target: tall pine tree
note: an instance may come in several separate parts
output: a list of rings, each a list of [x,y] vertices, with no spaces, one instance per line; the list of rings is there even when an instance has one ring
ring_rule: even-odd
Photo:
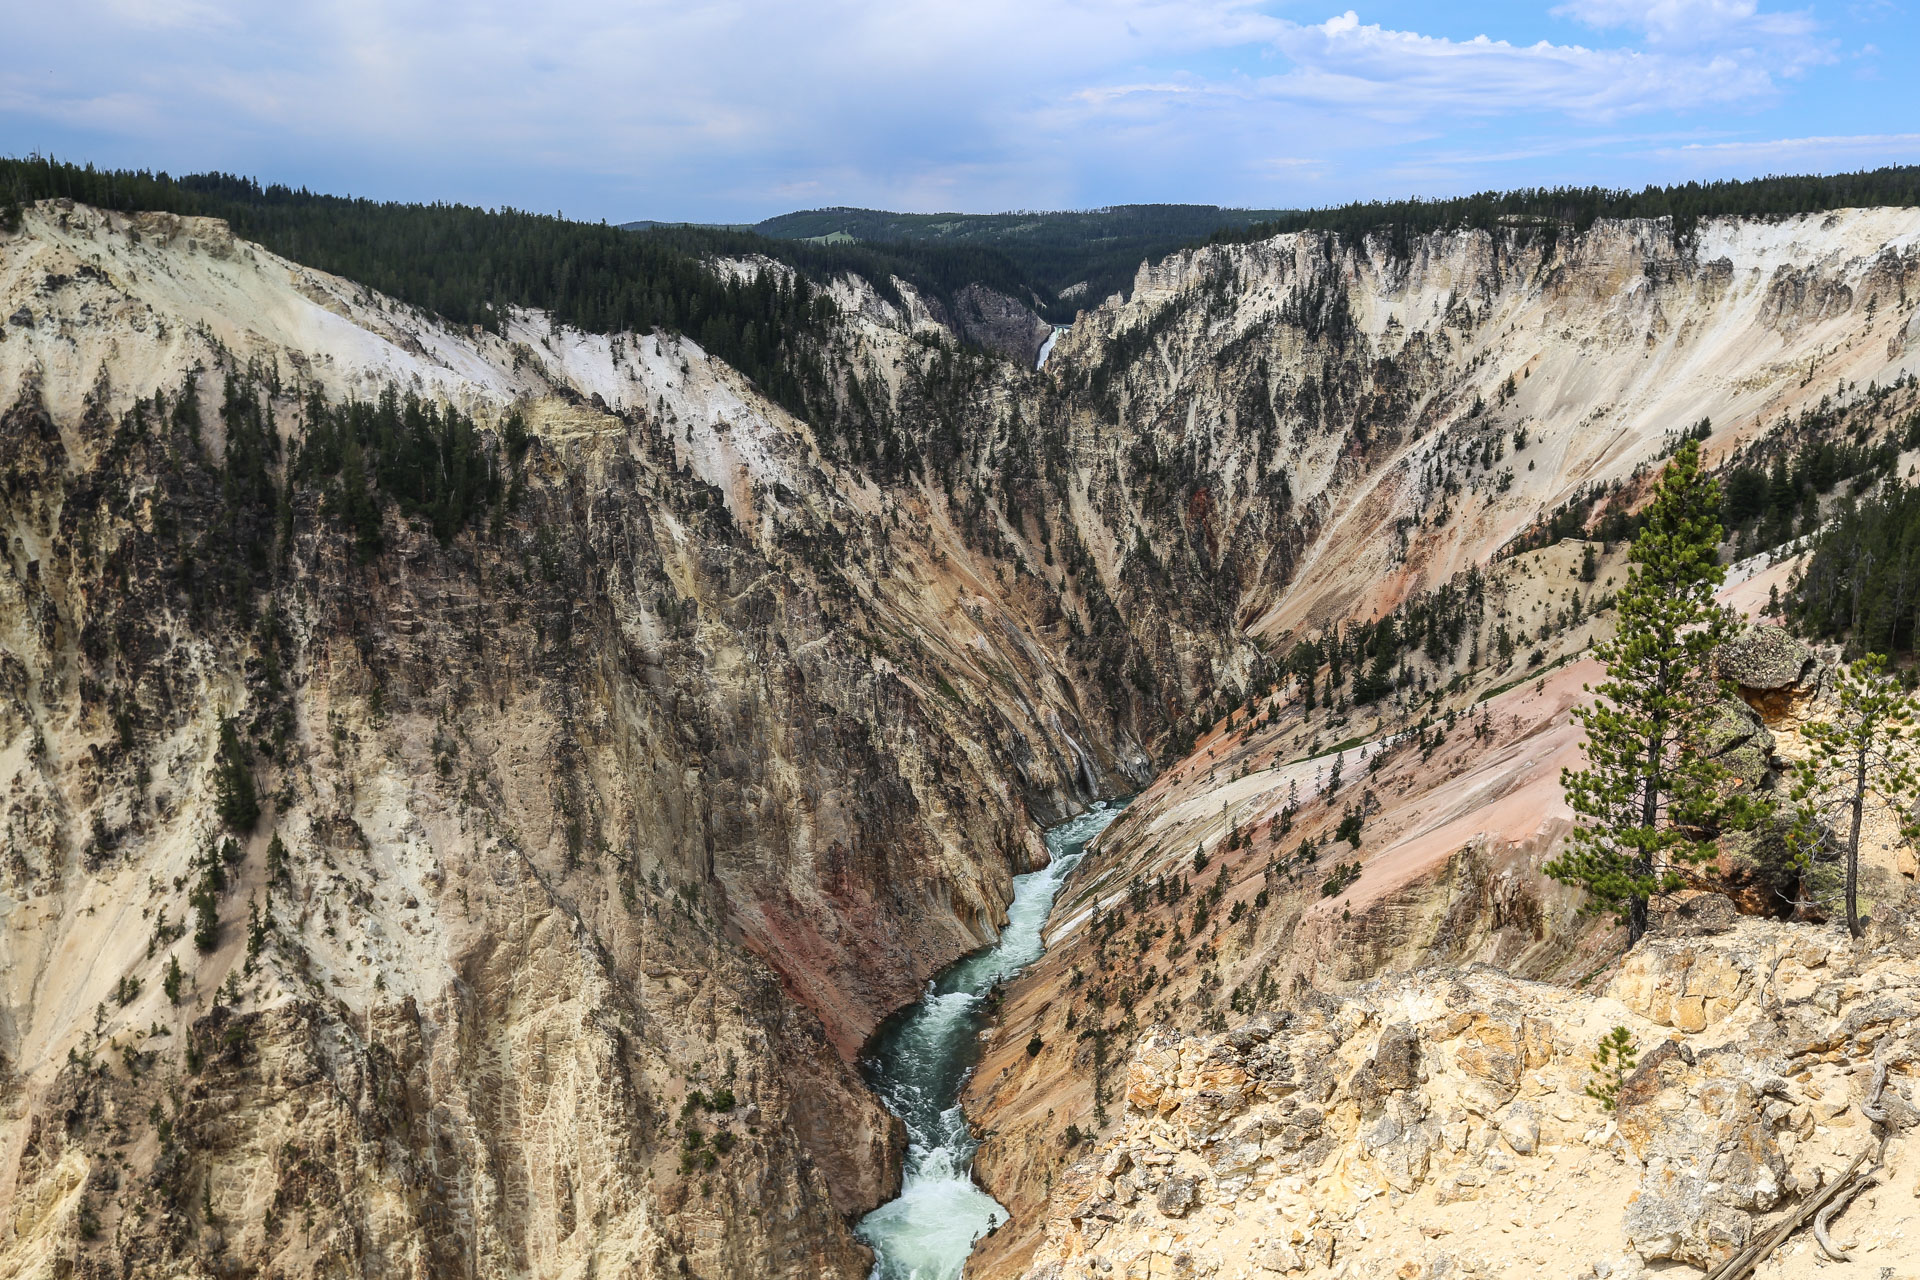
[[[1549,877],[1586,889],[1589,913],[1611,913],[1627,926],[1630,946],[1647,933],[1649,900],[1698,882],[1701,866],[1715,857],[1718,829],[1753,819],[1757,802],[1744,792],[1729,789],[1727,771],[1698,748],[1700,734],[1721,691],[1708,672],[1711,654],[1737,627],[1732,613],[1716,604],[1713,593],[1725,576],[1715,554],[1721,532],[1719,485],[1701,471],[1698,443],[1683,443],[1664,471],[1631,550],[1628,579],[1617,599],[1618,631],[1595,651],[1608,673],[1591,703],[1572,713],[1586,731],[1586,768],[1562,771],[1562,786],[1578,821],[1566,852],[1544,868]]]

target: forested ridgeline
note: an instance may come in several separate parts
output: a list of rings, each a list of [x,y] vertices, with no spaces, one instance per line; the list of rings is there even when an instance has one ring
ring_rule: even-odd
[[[641,233],[506,208],[386,202],[318,194],[217,173],[174,178],[162,173],[115,171],[34,158],[0,160],[0,224],[14,220],[27,201],[60,197],[122,212],[157,211],[225,219],[234,232],[298,263],[339,275],[450,320],[498,330],[510,306],[537,308],[587,332],[670,330],[687,336],[747,376],[785,407],[820,424],[833,416],[826,376],[812,347],[832,320],[835,308],[819,286],[843,274],[859,275],[898,306],[895,276],[942,301],[978,282],[1028,302],[1049,302],[1007,258],[983,246],[813,244],[718,228],[664,227]],[[764,255],[794,268],[793,278],[726,279],[705,265],[710,258]]]
[[[1394,256],[1406,257],[1415,238],[1431,232],[1467,228],[1487,230],[1500,225],[1531,225],[1552,244],[1562,229],[1584,232],[1601,219],[1671,218],[1675,244],[1690,243],[1701,219],[1720,216],[1777,217],[1846,208],[1920,206],[1920,166],[1891,166],[1868,171],[1830,175],[1783,176],[1647,187],[1639,191],[1593,187],[1525,188],[1507,192],[1483,192],[1455,198],[1357,202],[1346,205],[1284,213],[1272,219],[1214,232],[1213,243],[1247,243],[1290,232],[1314,230],[1334,232],[1358,241],[1370,234],[1386,233]]]
[[[1370,201],[1310,210],[1235,209],[1209,205],[1141,204],[1080,211],[910,214],[851,208],[826,208],[785,214],[755,224],[754,230],[771,237],[900,246],[915,243],[968,244],[994,248],[1051,291],[1073,290],[1046,314],[1063,322],[1076,310],[1128,289],[1139,265],[1197,243],[1248,243],[1290,232],[1322,229],[1357,240],[1385,231],[1396,256],[1405,256],[1418,236],[1440,230],[1529,223],[1551,241],[1563,228],[1583,233],[1600,219],[1671,218],[1677,243],[1690,240],[1700,219],[1717,215],[1773,217],[1841,208],[1920,205],[1920,166],[1900,166],[1847,174],[1790,176],[1647,187],[1639,191],[1598,187],[1529,188],[1430,200]]]
[[[849,240],[894,246],[919,243],[988,248],[1006,256],[1049,291],[1069,293],[1043,314],[1059,322],[1069,321],[1077,308],[1095,306],[1111,294],[1129,290],[1141,261],[1153,261],[1225,229],[1239,229],[1283,215],[1280,211],[1224,208],[1212,205],[1138,204],[1079,211],[1038,212],[905,214],[866,209],[828,208],[796,212],[761,221],[752,228],[764,235],[785,239]]]

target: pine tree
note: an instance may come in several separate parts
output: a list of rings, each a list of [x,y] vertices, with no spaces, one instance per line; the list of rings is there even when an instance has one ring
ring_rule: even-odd
[[[259,818],[259,802],[248,753],[230,720],[221,725],[219,748],[216,755],[214,783],[216,810],[222,820],[229,828],[243,833],[252,831]]]
[[[1663,473],[1631,552],[1627,581],[1617,600],[1618,632],[1595,650],[1608,672],[1593,701],[1572,713],[1585,730],[1586,768],[1562,771],[1563,790],[1578,819],[1566,852],[1543,869],[1551,878],[1586,889],[1589,913],[1610,912],[1627,926],[1630,946],[1647,932],[1649,900],[1698,882],[1697,869],[1716,855],[1715,834],[1720,827],[1752,822],[1759,804],[1744,792],[1726,788],[1727,771],[1694,746],[1720,690],[1708,674],[1709,657],[1736,627],[1734,616],[1713,600],[1724,573],[1715,553],[1720,535],[1718,485],[1701,471],[1697,442],[1682,444]]]
[[[1792,824],[1786,835],[1801,877],[1803,893],[1819,893],[1812,883],[1820,864],[1838,859],[1844,871],[1843,901],[1847,925],[1853,939],[1865,936],[1858,908],[1859,847],[1867,798],[1872,795],[1898,815],[1909,815],[1920,798],[1920,705],[1888,674],[1886,657],[1871,653],[1840,670],[1835,687],[1841,713],[1834,721],[1809,723],[1801,730],[1811,749],[1793,788]],[[1904,832],[1911,838],[1915,828],[1906,825]]]
[[[250,898],[246,958],[244,964],[245,971],[250,974],[254,971],[257,961],[266,941],[269,924],[268,918],[260,911],[257,900]]]
[[[190,902],[195,912],[194,942],[197,950],[210,953],[217,947],[219,939],[218,894],[208,881],[204,880],[190,898]]]
[[[1617,1109],[1619,1092],[1636,1065],[1637,1047],[1628,1029],[1617,1025],[1610,1033],[1599,1041],[1590,1063],[1591,1077],[1584,1093],[1600,1102],[1605,1111],[1612,1112]]]

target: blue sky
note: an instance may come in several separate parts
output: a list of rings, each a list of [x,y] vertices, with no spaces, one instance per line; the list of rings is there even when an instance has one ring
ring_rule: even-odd
[[[1756,0],[1572,0],[1535,4],[1304,3],[1299,0],[853,0],[681,2],[333,0],[245,3],[210,0],[47,0],[12,5],[0,59],[0,149],[180,172],[217,168],[324,190],[390,198],[505,203],[592,219],[752,220],[785,210],[838,203],[920,211],[1083,207],[1140,200],[1278,207],[1561,182],[1619,185],[1920,162],[1920,0],[1862,0],[1783,7]]]

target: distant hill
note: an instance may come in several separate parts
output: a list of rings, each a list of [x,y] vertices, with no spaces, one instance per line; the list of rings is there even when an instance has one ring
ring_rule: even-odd
[[[769,238],[831,246],[851,244],[909,244],[994,251],[1014,264],[1032,281],[1060,299],[1042,313],[1057,321],[1069,321],[1076,310],[1128,289],[1140,263],[1211,238],[1241,234],[1249,227],[1290,216],[1290,211],[1233,209],[1194,204],[1139,204],[1082,211],[908,214],[844,207],[797,211],[755,223],[706,228],[751,232]],[[625,230],[666,231],[687,225],[644,220],[621,224]]]
[[[1192,204],[1138,204],[1082,211],[1042,212],[905,214],[853,208],[829,208],[794,212],[762,221],[750,229],[765,237],[833,244],[851,240],[869,243],[914,242],[990,248],[1010,259],[1030,277],[1062,297],[1051,318],[1068,320],[1074,310],[1129,287],[1138,265],[1187,245],[1285,216],[1287,211],[1234,209]]]

